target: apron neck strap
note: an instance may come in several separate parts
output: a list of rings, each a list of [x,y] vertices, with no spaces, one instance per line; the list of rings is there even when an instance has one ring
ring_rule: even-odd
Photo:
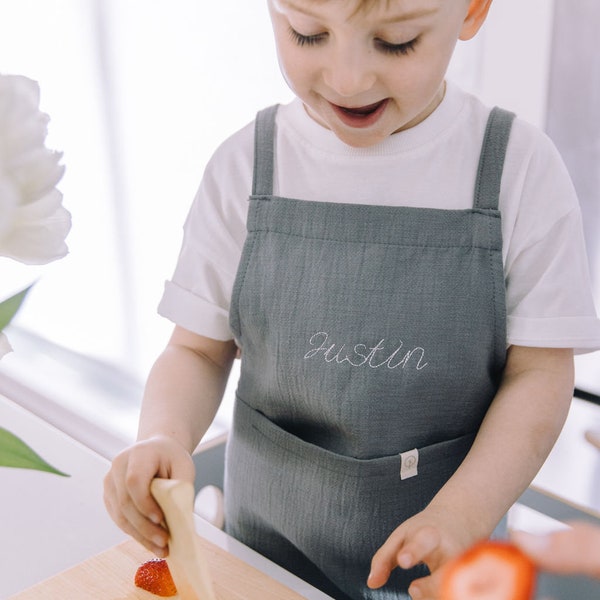
[[[275,151],[275,121],[278,105],[274,105],[259,112],[256,117],[255,128],[254,165],[252,192],[252,196],[271,196],[273,192],[274,157]]]
[[[474,196],[474,208],[498,210],[501,180],[505,158],[510,132],[515,114],[494,106],[489,116],[484,137],[478,170]]]
[[[487,124],[481,152],[475,188],[474,208],[498,210],[501,179],[510,132],[515,114],[496,107],[491,112]],[[254,166],[252,190],[252,196],[269,196],[273,194],[274,157],[275,151],[275,122],[278,105],[274,105],[261,111],[256,115],[255,129]]]

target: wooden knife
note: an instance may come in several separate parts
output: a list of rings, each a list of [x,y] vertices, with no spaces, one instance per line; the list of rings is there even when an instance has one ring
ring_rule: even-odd
[[[216,600],[207,562],[194,527],[193,514],[194,491],[192,483],[176,480],[156,478],[151,483],[151,492],[164,513],[166,525],[169,531],[169,552],[167,561],[181,600]]]

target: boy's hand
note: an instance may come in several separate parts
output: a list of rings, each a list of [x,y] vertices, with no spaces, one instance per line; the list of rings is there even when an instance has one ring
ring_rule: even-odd
[[[466,520],[460,519],[456,514],[429,507],[405,522],[395,530],[373,557],[367,585],[371,588],[381,588],[387,581],[393,569],[399,567],[405,569],[413,567],[420,563],[425,563],[431,572],[430,576],[416,580],[408,587],[412,600],[437,600],[441,575],[440,568],[452,558],[461,553],[475,542],[476,538],[469,534],[469,528]]]
[[[150,483],[156,477],[194,481],[194,465],[189,452],[175,440],[166,436],[156,436],[137,443],[121,452],[114,460],[111,467],[104,480],[104,501],[110,516],[121,529],[159,557],[166,557],[167,551],[168,533],[163,524],[163,513],[150,492]]]

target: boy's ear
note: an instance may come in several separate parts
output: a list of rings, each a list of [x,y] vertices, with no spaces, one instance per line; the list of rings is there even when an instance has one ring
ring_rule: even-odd
[[[466,41],[474,37],[484,22],[488,13],[492,0],[470,0],[468,10],[459,37],[460,40]]]

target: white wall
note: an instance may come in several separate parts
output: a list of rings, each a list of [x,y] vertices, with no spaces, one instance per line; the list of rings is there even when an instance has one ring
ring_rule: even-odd
[[[469,42],[459,42],[453,63],[450,70],[450,76],[491,105],[499,105],[515,112],[521,117],[543,128],[545,123],[552,27],[552,20],[554,0],[495,0],[491,7],[488,19],[477,36]]]

